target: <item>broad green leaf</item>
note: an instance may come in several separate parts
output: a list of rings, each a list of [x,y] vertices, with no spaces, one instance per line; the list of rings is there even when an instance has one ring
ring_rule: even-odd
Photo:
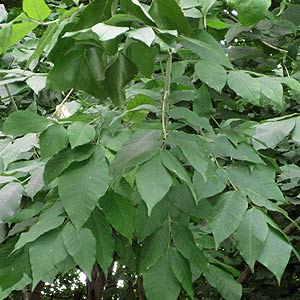
[[[46,184],[48,184],[61,175],[63,171],[69,167],[73,162],[80,162],[85,160],[89,158],[93,154],[94,148],[93,146],[88,144],[84,146],[76,148],[72,150],[69,148],[64,149],[52,157],[47,163],[45,167],[44,178]]]
[[[227,238],[236,231],[239,226],[248,207],[248,203],[246,197],[242,192],[238,191],[232,191],[221,194],[222,195],[214,199],[215,204],[213,207],[212,214],[210,218],[210,224],[216,244],[216,248],[218,248],[219,244]]]
[[[295,117],[281,120],[265,122],[256,126],[255,127],[255,132],[253,136],[254,140],[253,141],[253,145],[256,150],[265,149],[269,148],[272,149],[275,147],[289,135],[295,127],[296,121]]]
[[[203,60],[219,64],[229,68],[233,68],[229,60],[221,46],[219,42],[215,40],[212,36],[203,30],[197,30],[194,34],[192,38],[188,37],[180,37],[179,40],[182,45],[196,54]]]
[[[277,279],[279,285],[282,276],[287,265],[289,261],[292,249],[292,247],[281,235],[281,234],[274,229],[269,226],[268,234],[263,247],[259,255],[258,260],[261,263],[273,273]]]
[[[221,168],[217,167],[213,162],[209,162],[205,177],[204,177],[199,173],[196,171],[194,174],[193,179],[193,183],[199,199],[203,199],[209,197],[211,197],[221,192],[225,189],[227,182],[227,175],[225,171]]]
[[[225,300],[240,300],[242,296],[242,288],[241,284],[234,280],[234,279],[229,273],[218,267],[213,265],[210,265],[208,271],[205,272],[205,276],[211,286],[215,287],[220,293]]]
[[[147,271],[143,275],[143,283],[146,295],[148,300],[177,300],[180,290],[180,285],[171,269],[170,264],[166,257],[161,257],[154,266]]]
[[[144,27],[142,28],[134,29],[127,32],[126,35],[129,37],[142,42],[148,46],[149,48],[153,42],[155,38],[155,34],[152,28],[150,27]]]
[[[169,253],[171,268],[175,276],[185,290],[191,298],[192,300],[194,297],[194,292],[192,284],[192,276],[190,266],[188,261],[182,257],[180,253],[175,250],[174,248],[170,248]]]
[[[84,45],[80,45],[70,48],[59,61],[55,61],[54,66],[50,71],[47,80],[47,87],[54,90],[63,91],[68,90],[73,88],[84,91],[100,99],[106,99],[107,95],[107,90],[103,82],[105,67],[102,59],[103,55],[103,50],[95,47],[87,47]]]
[[[105,88],[108,92],[108,94],[115,106],[123,107],[125,100],[125,96],[124,89],[127,84],[132,80],[137,71],[135,64],[130,61],[126,56],[121,53],[119,53],[113,63],[109,65],[110,66],[106,69],[105,76]]]
[[[156,155],[140,167],[137,172],[135,177],[138,190],[146,204],[148,209],[148,214],[150,215],[152,210],[156,204],[160,202],[169,190],[173,182],[172,178],[168,172],[164,167],[161,162],[159,155]]]
[[[53,156],[66,147],[68,143],[68,138],[67,133],[63,126],[56,124],[49,126],[40,136],[39,141],[40,139],[40,146],[41,156],[44,158]]]
[[[174,29],[183,34],[187,35],[191,35],[191,29],[178,3],[174,0],[154,0],[151,2],[151,6],[149,10],[149,13],[159,27],[163,29]]]
[[[154,70],[154,66],[156,55],[157,55],[159,51],[157,46],[147,47],[144,43],[136,42],[132,42],[126,50],[126,56],[136,65],[138,69],[143,75],[150,78]]]
[[[50,15],[51,11],[48,6],[44,0],[24,0],[23,3],[23,9],[24,11],[29,17],[38,21],[42,21],[48,17]]]
[[[60,228],[53,230],[42,236],[31,244],[29,250],[30,259],[32,271],[33,283],[34,288],[40,280],[45,280],[48,276],[49,271],[53,269],[59,263],[66,259],[68,255],[65,248],[63,241],[62,228]]]
[[[259,104],[260,96],[260,87],[259,82],[248,74],[243,71],[231,71],[230,73],[229,71],[227,82],[229,87],[238,95],[249,102],[257,105]]]
[[[108,188],[109,183],[108,168],[102,148],[98,147],[95,148],[93,156],[87,161],[74,164],[70,167],[60,176],[58,184],[59,194],[64,207],[70,218],[70,219],[77,229],[81,228],[85,222],[86,222],[101,196],[103,196]]]
[[[86,144],[90,142],[95,138],[96,132],[93,126],[85,123],[83,122],[76,122],[74,123],[68,127],[67,132],[71,146],[72,149],[78,146],[80,146]]]
[[[269,8],[271,5],[271,0],[229,0],[230,5],[237,11],[239,20],[245,26],[254,24],[265,18]]]
[[[289,77],[281,77],[277,79],[279,80],[278,81],[282,83],[287,85],[290,88],[298,92],[300,92],[300,85],[299,80],[298,82],[295,78]]]
[[[201,84],[203,85],[196,91],[196,97],[193,102],[193,111],[195,111],[199,116],[203,116],[207,117],[213,113],[213,111],[211,95],[208,90],[205,84]]]
[[[96,256],[96,241],[92,233],[89,229],[85,228],[76,229],[69,221],[63,230],[63,238],[64,244],[68,253],[72,256],[74,260],[84,272],[91,281],[91,274],[93,266],[95,262]]]
[[[199,130],[203,128],[204,129],[208,131],[213,131],[211,126],[207,118],[203,117],[200,117],[196,112],[192,111],[187,108],[183,107],[177,107],[170,109],[168,113],[171,118],[175,119],[182,120],[187,124]]]
[[[9,183],[3,187],[0,191],[0,225],[6,219],[13,216],[16,212],[18,209],[20,205],[23,193],[23,187],[20,183],[16,183],[12,182],[13,183]]]
[[[113,259],[114,247],[114,240],[112,234],[112,230],[103,213],[97,206],[93,212],[92,212],[90,217],[85,225],[93,234],[96,240],[96,257],[97,261],[105,274],[107,275],[108,269],[111,264]]]
[[[45,233],[50,231],[58,227],[63,223],[65,218],[64,216],[59,216],[63,213],[63,209],[60,202],[55,203],[50,209],[44,211],[39,218],[37,223],[36,223],[26,232],[21,234],[19,239],[15,246],[15,251],[21,248],[28,243],[32,242],[39,238],[39,237]]]
[[[192,233],[188,228],[182,225],[178,224],[173,224],[172,227],[172,234],[175,244],[177,250],[187,259],[193,264],[201,269],[202,271],[207,269],[208,265],[208,261],[204,254],[202,250],[196,246]]]
[[[12,24],[6,24],[0,28],[0,54],[4,54],[8,46],[8,43],[10,39],[10,37],[12,33]],[[1,16],[0,18],[1,20]]]
[[[276,104],[282,106],[283,104],[283,88],[281,84],[278,84],[278,78],[266,77],[259,77],[261,78],[257,78],[258,83],[260,84],[261,92],[263,95],[271,100]]]
[[[161,226],[163,222],[167,217],[170,209],[170,205],[168,201],[164,200],[157,204],[152,211],[150,216],[148,216],[146,204],[142,201],[140,201],[136,210],[135,219],[135,227],[137,236],[139,241],[140,241],[152,234]]]
[[[132,237],[133,237],[135,218],[134,206],[131,200],[127,199],[120,195],[112,192],[109,192],[102,198],[100,204],[103,209],[105,215],[109,222],[118,232],[124,236],[131,242]]]
[[[10,38],[7,45],[7,48],[12,46],[14,45],[22,39],[29,33],[33,30],[39,25],[37,24],[39,23],[30,21],[27,16],[23,13],[18,16],[18,17],[14,19],[14,23],[12,26],[12,32],[10,36]],[[28,2],[31,0],[27,0]]]
[[[169,151],[165,150],[161,150],[160,155],[161,160],[163,164],[167,169],[176,174],[176,176],[185,182],[186,182],[196,200],[196,197],[195,190],[192,184],[191,179],[188,173],[179,160]]]
[[[275,182],[275,170],[268,166],[260,165],[255,165],[251,171],[248,165],[241,163],[235,163],[227,168],[228,175],[235,186],[239,189],[248,189],[252,190],[268,199],[271,199],[283,202],[285,201],[283,195],[278,186]]]
[[[3,132],[8,135],[19,136],[29,133],[35,133],[43,131],[46,127],[47,127],[48,123],[47,119],[32,112],[27,110],[28,111],[16,111],[9,115],[9,116],[5,121],[3,125]]]
[[[117,154],[110,167],[113,176],[120,175],[127,169],[134,167],[148,160],[159,152],[160,146],[162,142],[161,137],[161,132],[157,130],[151,130],[144,132],[139,132],[133,136],[127,141],[124,143],[123,147]]]
[[[208,26],[207,25],[207,15],[209,11],[214,5],[217,1],[218,0],[200,0],[202,16],[204,19],[204,27]]]
[[[163,256],[164,256],[167,251],[169,243],[170,243],[169,230],[167,225],[163,225],[163,226],[150,236],[143,241],[140,252],[139,267],[139,273],[143,273],[148,270]]]
[[[227,78],[227,74],[225,68],[220,65],[216,63],[209,61],[203,60],[199,60],[195,66],[195,71],[197,75],[201,81],[217,91],[217,92],[221,93],[222,90],[226,83]]]
[[[259,209],[253,208],[247,211],[235,235],[236,242],[237,248],[242,256],[250,267],[253,272],[254,268],[254,265],[260,254],[264,246],[268,233],[268,226],[265,218],[263,213]]]

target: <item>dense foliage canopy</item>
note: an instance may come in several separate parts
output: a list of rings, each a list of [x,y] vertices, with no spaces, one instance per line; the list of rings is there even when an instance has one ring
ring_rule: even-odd
[[[0,4],[0,98],[1,102],[0,179],[0,299],[90,299],[170,300],[185,299],[299,299],[299,191],[300,99],[299,44],[300,6],[297,1],[245,0],[122,0],[64,1],[24,0],[21,6],[10,0]],[[87,275],[87,292],[78,277],[81,272]]]

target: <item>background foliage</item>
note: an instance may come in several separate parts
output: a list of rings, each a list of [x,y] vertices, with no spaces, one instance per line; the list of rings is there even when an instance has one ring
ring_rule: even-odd
[[[299,191],[300,169],[298,165],[300,136],[299,95],[300,90],[298,53],[299,47],[300,4],[296,1],[244,0],[156,0],[148,1],[126,0],[60,1],[25,0],[21,3],[6,1],[0,5],[0,94],[1,99],[0,182],[0,299],[124,299],[172,300],[181,299],[299,299]],[[79,279],[84,272],[88,278],[85,285]]]

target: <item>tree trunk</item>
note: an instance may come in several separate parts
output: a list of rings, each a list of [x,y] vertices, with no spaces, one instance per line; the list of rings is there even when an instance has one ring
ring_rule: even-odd
[[[92,273],[92,281],[91,281],[87,279],[87,300],[100,300],[102,299],[103,291],[105,283],[105,278],[104,274],[102,270],[98,265],[97,263],[96,263],[93,268]]]

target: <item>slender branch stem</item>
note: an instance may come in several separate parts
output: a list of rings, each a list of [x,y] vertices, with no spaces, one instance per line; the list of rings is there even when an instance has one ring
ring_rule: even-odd
[[[53,118],[57,113],[59,109],[63,106],[73,92],[74,90],[75,89],[71,89],[60,104],[56,106],[56,110],[55,111],[52,115]]]
[[[14,107],[15,111],[18,111],[18,108],[14,99],[13,95],[11,93],[7,84],[3,85],[5,86],[5,89],[8,95],[10,100],[11,100],[12,106]]]
[[[172,54],[171,50],[169,50],[168,55],[164,84],[164,91],[162,101],[162,122],[163,134],[165,141],[167,137],[167,129],[169,120],[168,117],[168,109],[169,107],[168,100],[170,93],[171,78],[172,64]]]

